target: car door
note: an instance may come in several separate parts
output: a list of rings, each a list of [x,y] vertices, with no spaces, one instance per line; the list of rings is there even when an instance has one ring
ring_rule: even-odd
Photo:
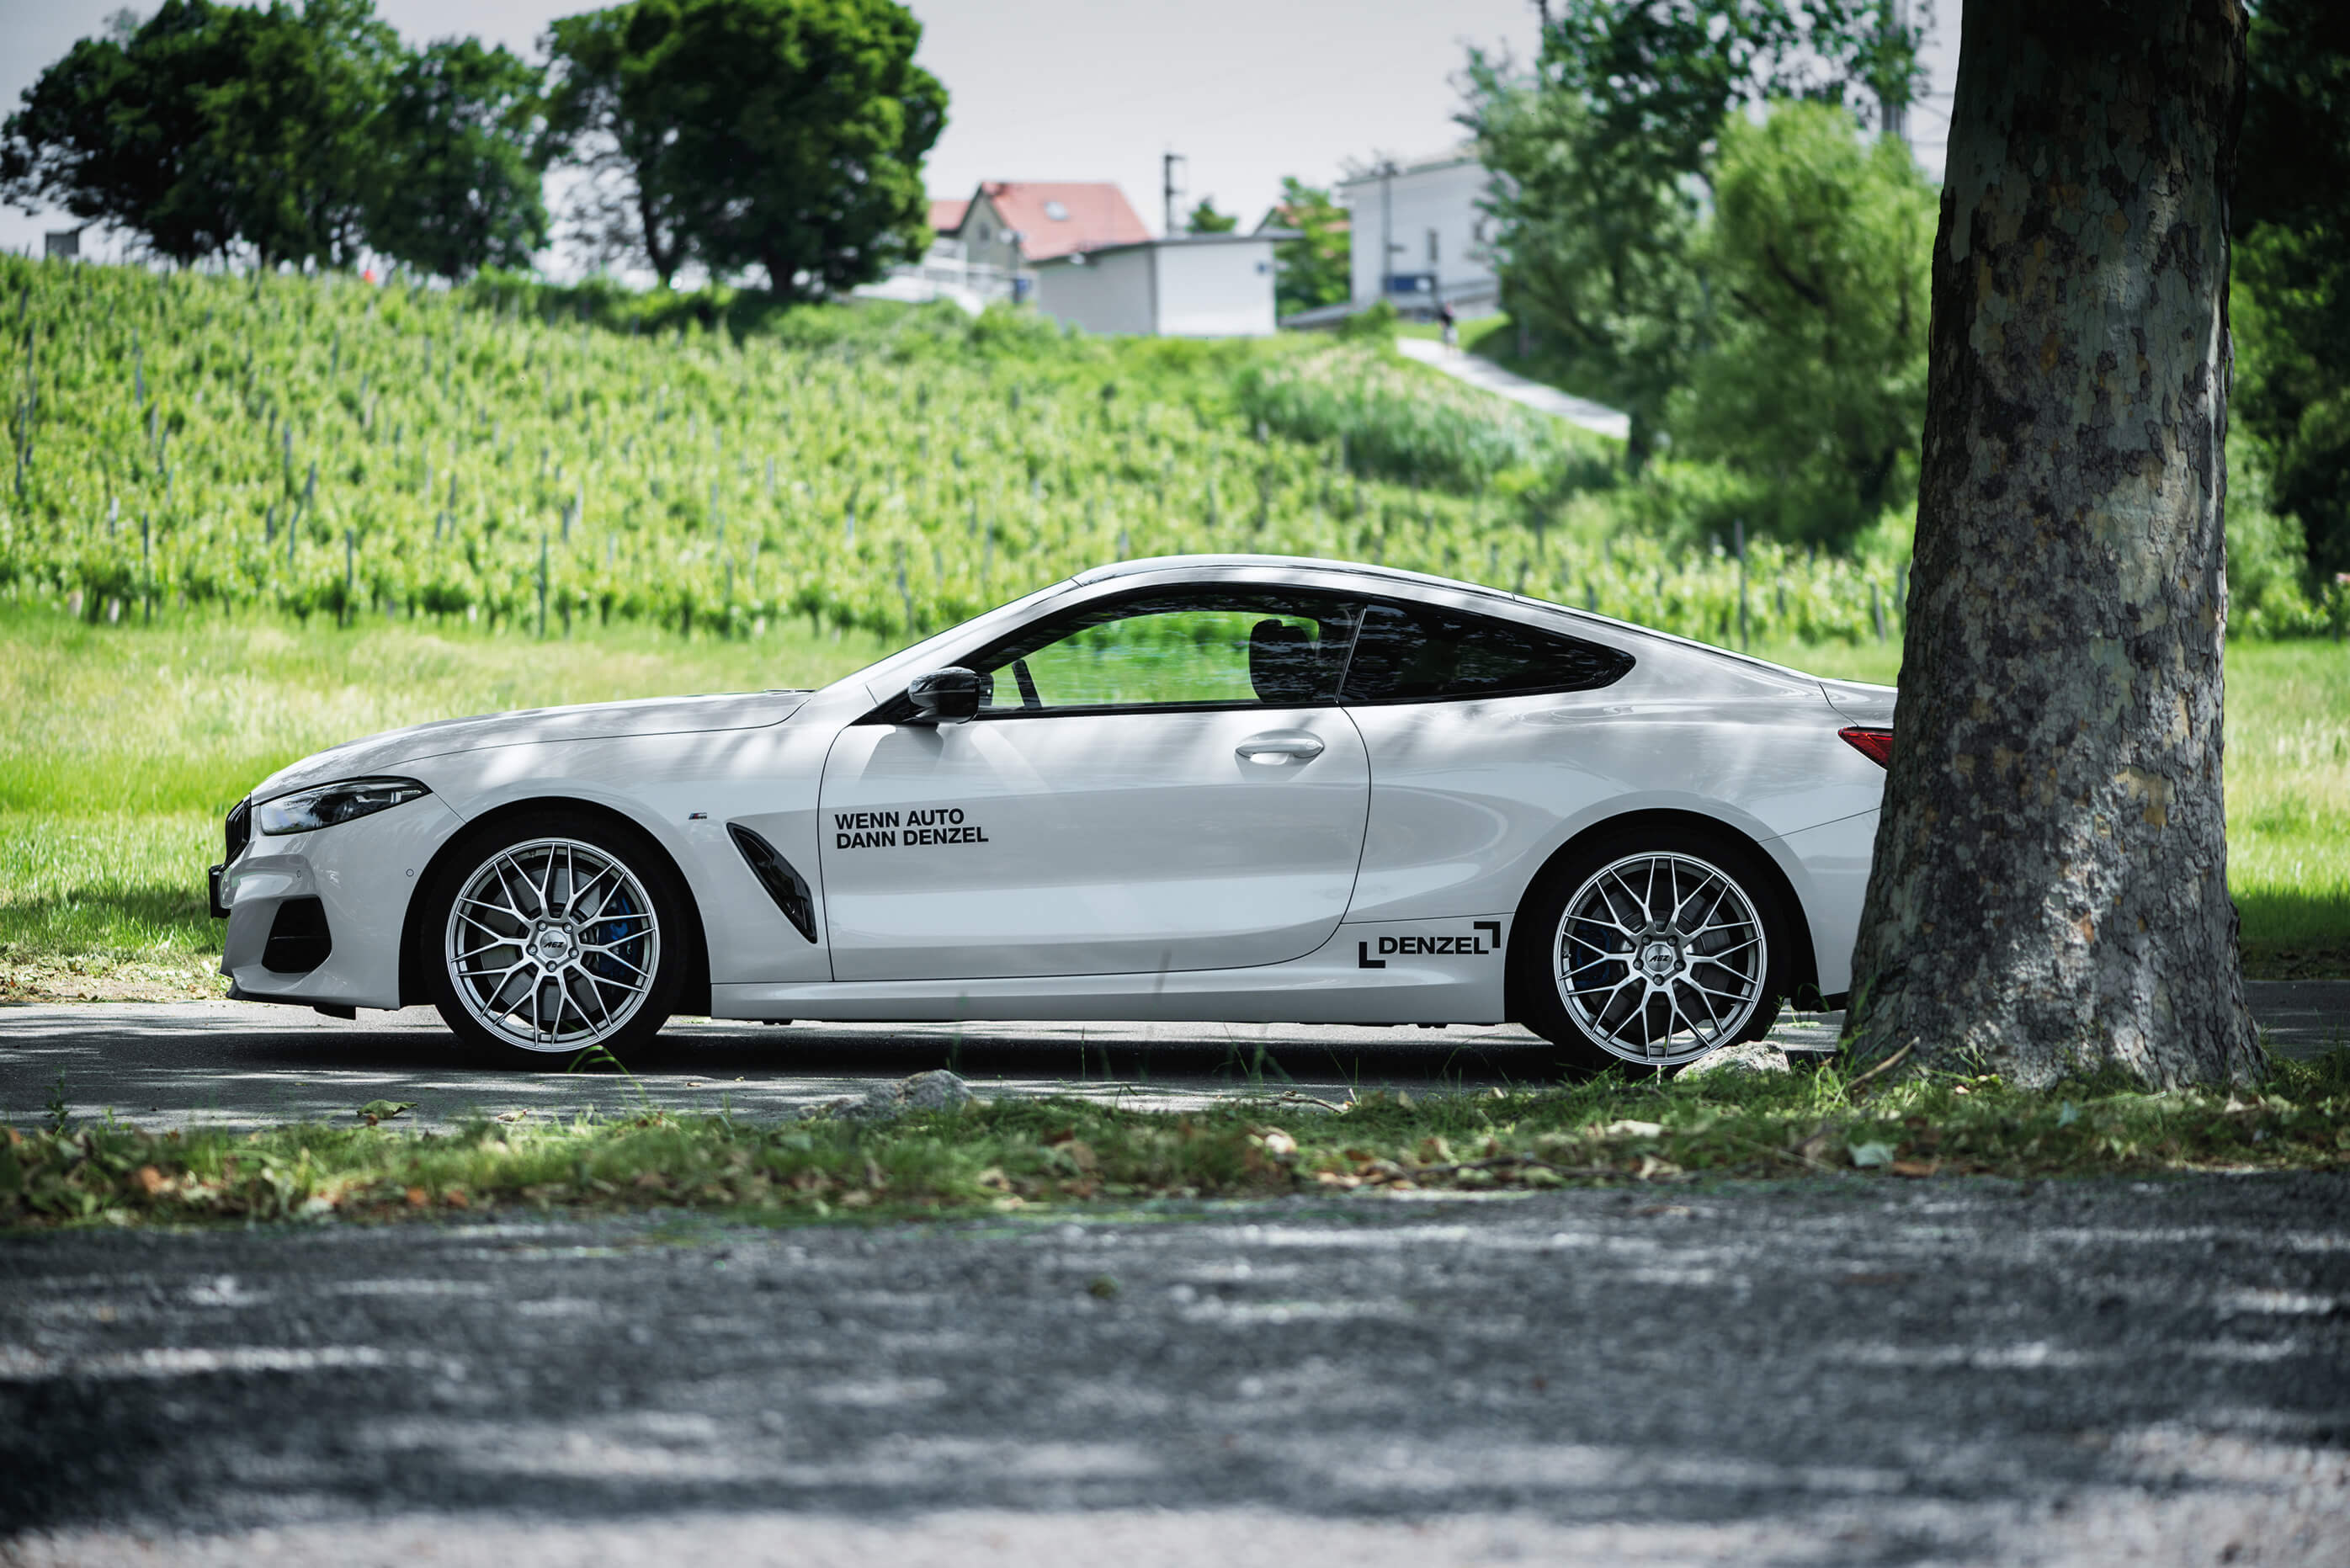
[[[1358,607],[1340,597],[1274,589],[1141,589],[1064,612],[1011,635],[968,661],[983,678],[981,711],[966,723],[921,723],[903,700],[842,731],[827,756],[821,792],[823,883],[835,979],[884,981],[1151,972],[1274,964],[1309,953],[1332,937],[1352,894],[1368,808],[1369,774],[1361,735],[1335,701]]]

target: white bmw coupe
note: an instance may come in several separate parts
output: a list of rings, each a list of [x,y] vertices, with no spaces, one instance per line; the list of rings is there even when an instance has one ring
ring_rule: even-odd
[[[335,1016],[429,1001],[482,1061],[542,1064],[595,1044],[626,1055],[679,1012],[757,1020],[1085,1019],[1381,1023],[1523,1023],[1582,1067],[1670,1067],[1765,1031],[1788,1001],[1840,1003],[1869,865],[1892,724],[1893,691],[1821,680],[1615,620],[1451,580],[1367,566],[1259,556],[1144,559],[1087,572],[939,634],[822,690],[608,703],[442,722],[349,742],[277,772],[231,812],[212,894],[236,998],[310,1005]]]

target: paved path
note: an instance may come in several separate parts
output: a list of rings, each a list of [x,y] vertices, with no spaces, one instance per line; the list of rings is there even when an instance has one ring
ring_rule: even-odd
[[[1544,1042],[1513,1025],[1380,1029],[1321,1026],[1034,1023],[764,1025],[691,1019],[671,1024],[661,1060],[635,1064],[636,1085],[608,1075],[483,1071],[461,1064],[437,1014],[423,1007],[338,1022],[298,1008],[224,1002],[0,1006],[0,1117],[22,1119],[41,1111],[61,1074],[75,1116],[117,1115],[151,1128],[342,1116],[376,1097],[415,1102],[417,1120],[430,1125],[525,1106],[565,1116],[588,1106],[608,1113],[636,1106],[639,1089],[664,1108],[777,1116],[931,1067],[951,1066],[988,1096],[1071,1094],[1160,1108],[1189,1108],[1239,1093],[1297,1092],[1333,1101],[1378,1087],[1415,1092],[1544,1080],[1549,1075]],[[1835,1014],[1786,1021],[1778,1034],[1789,1046],[1831,1047]]]
[[[1073,1094],[1176,1109],[1239,1093],[1295,1092],[1331,1100],[1378,1087],[1423,1093],[1545,1079],[1544,1044],[1515,1026],[1381,1029],[1294,1025],[1159,1025],[1045,1023],[762,1025],[684,1020],[663,1037],[677,1048],[660,1064],[636,1064],[642,1093],[665,1108],[778,1116],[920,1070],[951,1065],[987,1095]],[[0,1120],[36,1117],[64,1075],[64,1096],[77,1116],[115,1114],[144,1127],[251,1126],[286,1119],[338,1117],[378,1097],[414,1102],[418,1122],[442,1126],[474,1114],[527,1107],[565,1116],[589,1106],[608,1113],[636,1106],[639,1087],[612,1075],[481,1072],[460,1065],[436,1014],[422,1008],[337,1022],[302,1009],[228,1002],[0,1005]],[[2350,1041],[2350,981],[2254,982],[2251,1003],[2276,1050],[2303,1054]],[[1773,1037],[1797,1051],[1832,1049],[1841,1014],[1787,1016]]]
[[[1479,1202],[1351,1197],[933,1226],[755,1228],[671,1215],[581,1222],[62,1233],[0,1239],[0,1563],[831,1564],[1448,1568],[1465,1563],[1953,1565],[2324,1565],[2350,1560],[2350,1212],[2338,1175],[2026,1185],[1993,1180],[1700,1185]]]
[[[1480,356],[1445,348],[1440,342],[1400,337],[1395,341],[1400,353],[1459,380],[1586,429],[1619,440],[1629,439],[1629,417],[1625,413],[1517,375]]]

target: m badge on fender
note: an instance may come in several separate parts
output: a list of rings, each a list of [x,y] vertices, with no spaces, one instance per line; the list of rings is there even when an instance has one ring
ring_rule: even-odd
[[[1373,940],[1358,940],[1358,969],[1385,969],[1389,956],[1482,956],[1497,952],[1501,950],[1501,922],[1494,920],[1472,921],[1471,935],[1403,936],[1384,936],[1375,939],[1378,958],[1372,958]]]

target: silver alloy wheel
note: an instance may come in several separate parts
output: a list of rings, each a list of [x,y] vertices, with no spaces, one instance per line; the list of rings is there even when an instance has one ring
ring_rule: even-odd
[[[610,1037],[639,1012],[660,971],[660,931],[650,896],[639,877],[610,853],[577,839],[538,838],[500,850],[473,873],[450,908],[443,956],[455,993],[473,1018],[517,1047],[547,1052],[581,1049]]]
[[[1562,1002],[1582,1030],[1607,1051],[1626,1060],[1654,1066],[1679,1065],[1738,1037],[1762,1002],[1769,957],[1765,932],[1752,899],[1730,875],[1695,857],[1667,852],[1628,856],[1594,872],[1566,902],[1555,945],[1555,975]]]

